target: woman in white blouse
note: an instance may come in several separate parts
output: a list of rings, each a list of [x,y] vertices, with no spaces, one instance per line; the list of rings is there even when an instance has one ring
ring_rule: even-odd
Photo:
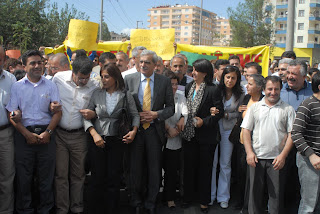
[[[127,144],[132,142],[137,132],[140,122],[140,118],[133,98],[131,93],[124,91],[125,85],[120,71],[118,67],[112,64],[107,64],[101,69],[100,74],[102,82],[102,88],[95,91],[91,98],[88,108],[96,112],[97,118],[92,121],[88,120],[84,120],[84,124],[85,130],[90,132],[95,145],[91,145],[90,152],[89,150],[91,169],[91,179],[89,185],[88,209],[89,213],[102,214],[100,213],[114,214],[118,213],[118,203],[120,195],[120,189],[121,171],[124,151]],[[127,103],[128,112],[132,121],[132,130],[127,133],[122,139],[119,135],[119,125],[124,103]]]
[[[181,155],[182,140],[179,134],[183,129],[186,121],[187,120],[183,119],[187,117],[188,113],[185,96],[182,94],[176,93],[178,88],[178,78],[173,72],[169,72],[164,75],[170,78],[173,90],[175,105],[175,114],[171,117],[165,121],[165,125],[167,136],[167,142],[163,152],[164,156],[164,168],[165,172],[164,179],[164,195],[170,209],[173,210],[175,209],[175,201],[176,191],[177,171],[180,169]]]

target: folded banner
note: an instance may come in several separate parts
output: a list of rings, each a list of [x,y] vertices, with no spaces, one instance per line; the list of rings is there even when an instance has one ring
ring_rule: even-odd
[[[201,46],[197,46],[182,44],[177,44],[177,53],[179,53],[183,51],[186,52],[195,53],[205,55],[216,56],[218,60],[219,59],[228,59],[230,55],[235,55],[239,56],[241,66],[244,67],[245,63],[250,62],[255,62],[259,63],[262,67],[262,75],[266,77],[268,75],[269,53],[269,46],[257,46],[249,48],[229,47],[223,47]]]
[[[99,24],[97,23],[86,21],[74,19],[71,19],[69,24],[68,35],[68,39],[63,43],[67,46],[71,48],[80,49],[84,49],[87,51],[92,50],[96,50],[98,46],[97,41],[98,28]]]
[[[169,29],[158,29],[154,30],[138,29],[132,29],[131,32],[130,39],[132,47],[133,48],[137,46],[143,46],[147,48],[149,50],[155,51],[156,52],[158,56],[162,57],[163,60],[170,60],[174,54],[174,49],[173,45],[175,37],[175,30],[176,29],[173,28]]]
[[[188,52],[182,51],[180,53],[185,55],[186,56],[188,60],[188,64],[191,65],[192,65],[192,63],[198,59],[206,59],[210,61],[210,60],[214,60],[218,58],[215,56],[208,55],[196,54]]]

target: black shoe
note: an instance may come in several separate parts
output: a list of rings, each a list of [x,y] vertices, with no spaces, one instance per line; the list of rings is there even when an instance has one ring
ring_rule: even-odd
[[[208,213],[208,207],[206,208],[200,208],[201,212],[204,213]]]
[[[152,209],[146,209],[146,213],[149,214],[156,214],[156,209],[154,208]]]
[[[176,208],[176,206],[174,205],[169,207],[168,208],[172,211],[174,211]]]

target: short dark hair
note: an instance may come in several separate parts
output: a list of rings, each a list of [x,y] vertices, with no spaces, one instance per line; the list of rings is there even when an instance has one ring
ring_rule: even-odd
[[[247,68],[247,69],[251,67],[253,67],[257,70],[257,74],[262,74],[262,68],[258,63],[254,62],[249,62],[245,64],[245,68]]]
[[[76,53],[76,58],[82,56],[87,56],[86,51],[83,49],[77,49],[79,50],[74,50],[76,51],[72,52],[73,53],[71,54]]]
[[[204,79],[205,83],[209,85],[211,85],[213,80],[213,69],[212,65],[209,60],[205,59],[199,59],[195,61],[194,61],[192,65],[194,65],[193,66],[197,72],[205,73],[207,74]]]
[[[312,90],[314,93],[318,93],[319,92],[319,88],[318,87],[320,84],[320,73],[316,73],[312,78],[312,84],[311,82],[312,86]]]
[[[221,59],[220,59],[216,61],[214,65],[215,69],[219,70],[220,66],[223,65],[229,65],[230,64],[229,60]]]
[[[42,59],[43,58],[41,53],[39,52],[41,51],[35,50],[27,50],[22,56],[22,61],[23,65],[26,65],[27,61],[28,58],[32,56],[38,56]]]
[[[125,86],[125,84],[123,78],[119,69],[115,64],[110,63],[105,65],[101,68],[100,73],[101,78],[102,78],[101,73],[102,75],[102,71],[107,71],[109,75],[110,76],[115,80],[116,84],[115,90],[124,90]]]
[[[26,74],[27,73],[23,70],[17,69],[19,70],[15,70],[13,74],[16,78],[17,82],[18,81],[23,78],[24,78]]]
[[[187,73],[192,73],[193,72],[193,68],[190,64],[189,66],[188,64]]]
[[[283,52],[283,54],[281,55],[281,59],[284,58],[289,58],[296,59],[296,55],[294,51],[287,51]]]
[[[308,74],[311,76],[314,72],[318,72],[320,71],[316,68],[310,68],[308,71]]]
[[[4,65],[4,69],[7,70],[8,70],[11,65],[14,69],[17,65],[22,65],[22,62],[14,58],[10,58],[7,60],[6,61]]]
[[[170,80],[175,79],[179,82],[179,78],[178,77],[175,73],[170,70],[168,70],[165,74],[164,72],[164,76],[168,77]]]
[[[280,84],[280,89],[282,89],[282,81],[280,77],[276,76],[267,76],[265,79],[265,83],[263,89],[265,90],[267,82],[270,81],[273,83],[275,83],[279,82]]]
[[[232,92],[235,96],[236,100],[238,100],[244,92],[243,91],[241,84],[240,85],[241,79],[241,74],[239,68],[235,66],[226,66],[228,67],[224,68],[219,85],[219,87],[224,97],[226,96],[226,87],[224,81],[225,74],[226,75],[230,73],[235,72],[237,76],[237,80],[235,85],[232,89]]]
[[[116,57],[113,53],[109,52],[105,52],[101,54],[99,58],[99,62],[103,64],[105,63],[106,59],[115,59]]]
[[[72,71],[74,74],[78,74],[79,72],[84,75],[87,75],[91,73],[93,66],[93,62],[86,56],[79,56],[81,57],[76,57],[72,65]]]
[[[231,55],[231,57],[230,55],[228,59],[230,62],[231,59],[235,59],[239,60],[240,63],[240,59],[239,56],[235,55]]]

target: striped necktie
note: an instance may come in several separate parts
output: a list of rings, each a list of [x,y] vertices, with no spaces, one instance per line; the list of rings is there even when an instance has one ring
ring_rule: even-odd
[[[143,103],[143,111],[150,111],[151,109],[151,91],[150,82],[150,78],[146,78],[147,82],[147,83],[144,90]],[[145,129],[149,128],[150,124],[151,123],[144,123],[143,126],[144,130]]]

